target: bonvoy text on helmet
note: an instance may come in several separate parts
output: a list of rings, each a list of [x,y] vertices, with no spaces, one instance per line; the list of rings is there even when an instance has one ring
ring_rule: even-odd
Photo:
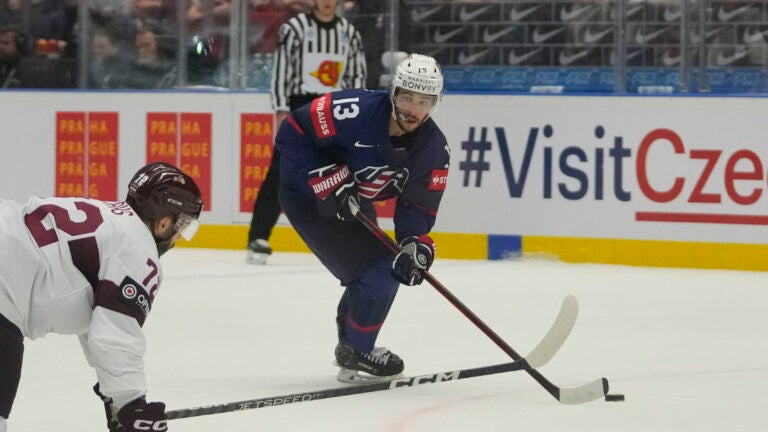
[[[436,94],[436,86],[424,84],[406,80],[402,80],[399,87],[403,88],[410,89],[423,93],[430,94]]]

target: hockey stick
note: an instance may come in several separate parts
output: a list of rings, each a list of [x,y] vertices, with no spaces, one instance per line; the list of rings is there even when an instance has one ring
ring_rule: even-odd
[[[427,384],[432,384],[525,369],[527,365],[524,360],[503,364],[416,376],[341,387],[247,400],[207,406],[167,411],[168,420],[186,418],[253,409],[300,403],[351,395],[389,390],[404,387],[412,387]]]
[[[557,317],[545,336],[526,358],[522,358],[514,362],[489,366],[422,375],[414,377],[407,377],[356,385],[284,395],[207,406],[167,411],[168,420],[208,415],[306,402],[344,396],[438,383],[520,370],[543,366],[555,355],[570,333],[575,323],[578,313],[578,305],[574,297],[569,296],[564,300]]]
[[[526,368],[527,372],[555,398],[559,401],[566,404],[578,404],[592,401],[603,397],[608,393],[609,385],[607,378],[601,378],[589,383],[580,386],[569,388],[561,388],[551,382],[534,368]],[[498,346],[514,360],[519,361],[522,357],[432,275],[428,271],[424,271],[424,278],[441,294]],[[350,199],[348,203],[353,215],[372,233],[394,253],[400,253],[400,248],[392,238],[362,212],[358,203],[354,199]]]

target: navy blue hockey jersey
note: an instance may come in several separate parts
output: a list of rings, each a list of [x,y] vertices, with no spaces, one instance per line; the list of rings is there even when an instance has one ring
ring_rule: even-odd
[[[449,166],[449,150],[446,138],[431,117],[415,131],[399,137],[389,137],[389,126],[392,108],[389,93],[350,89],[326,94],[294,111],[281,126],[276,137],[276,146],[281,154],[280,177],[284,185],[314,199],[315,195],[308,184],[310,171],[335,163],[344,163],[349,166],[358,188],[361,202],[382,200],[397,197],[394,221],[397,241],[408,236],[428,233],[433,227],[440,202],[446,185]]]

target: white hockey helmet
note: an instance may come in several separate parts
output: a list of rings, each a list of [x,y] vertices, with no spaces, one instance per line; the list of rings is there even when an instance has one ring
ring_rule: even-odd
[[[443,76],[439,65],[435,59],[429,56],[413,53],[403,59],[398,65],[395,70],[390,91],[393,101],[398,88],[424,94],[431,95],[436,97],[432,113],[436,110],[443,94]]]

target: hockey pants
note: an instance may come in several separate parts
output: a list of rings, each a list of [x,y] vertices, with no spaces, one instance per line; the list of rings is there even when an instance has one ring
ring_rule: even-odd
[[[9,417],[19,384],[24,350],[23,341],[23,336],[17,327],[2,315],[0,315],[0,417],[7,419]],[[5,431],[5,422],[0,419],[0,432]]]
[[[348,284],[340,300],[337,311],[337,323],[339,334],[339,341],[352,347],[360,352],[369,352],[373,350],[377,337],[391,307],[400,284],[390,275],[391,261],[390,256],[376,261],[371,267],[358,278]]]

